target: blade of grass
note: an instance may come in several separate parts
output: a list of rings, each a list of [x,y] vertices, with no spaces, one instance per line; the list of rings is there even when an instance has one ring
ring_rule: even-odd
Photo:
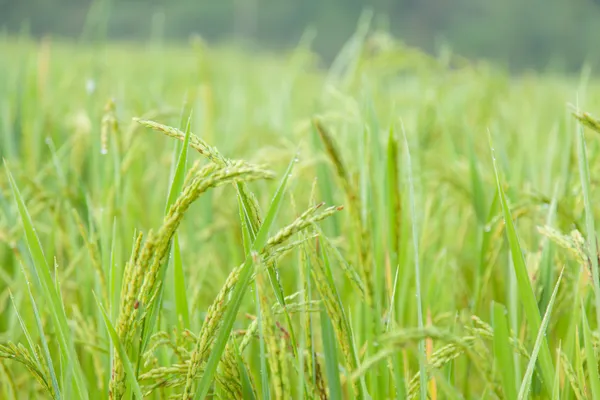
[[[422,330],[424,325],[423,320],[423,309],[421,289],[419,255],[419,240],[417,224],[417,217],[415,209],[415,201],[410,150],[404,126],[402,126],[406,155],[407,171],[409,187],[409,198],[412,229],[414,256],[414,265],[416,293],[418,328]],[[418,353],[420,378],[420,400],[427,400],[427,372],[425,364],[426,360],[425,347],[425,342],[422,338],[418,343]]]
[[[560,361],[560,357],[562,344],[560,342],[559,345],[556,351],[556,357],[557,363],[556,361],[555,379],[553,391],[552,396],[552,400],[559,400],[560,398],[560,372],[561,370],[560,365],[561,365]]]
[[[582,310],[582,316],[583,332],[585,352],[587,369],[588,369],[588,375],[591,391],[592,398],[596,399],[600,398],[600,376],[598,372],[598,360],[594,348],[591,330],[589,326],[585,310],[582,302],[581,306]]]
[[[398,156],[398,141],[394,129],[394,125],[390,125],[387,150],[386,180],[387,198],[387,211],[389,218],[389,244],[390,242],[389,263],[390,267],[395,267],[395,270],[389,295],[389,301],[386,331],[389,331],[396,322],[396,295],[398,284],[398,278],[400,273],[399,254],[402,208],[402,204],[399,185],[398,168],[399,163]],[[399,357],[394,363],[394,368],[402,361]],[[395,371],[395,376],[401,376],[401,371]]]
[[[333,188],[335,187],[329,168],[322,162],[319,162],[316,166],[317,181],[321,198],[328,204],[334,204]],[[323,144],[319,137],[319,134],[316,126],[313,122],[311,125],[311,130],[312,146],[315,152],[319,153],[323,152]],[[332,218],[325,221],[325,226],[330,228],[329,229],[328,233],[338,237],[340,229],[337,219]]]
[[[473,141],[471,135],[468,135],[469,141],[469,162],[471,182],[472,198],[474,208],[479,224],[484,225],[486,224],[486,204],[487,204],[483,187],[480,170],[479,169],[477,163]]]
[[[203,400],[208,393],[221,356],[227,344],[236,317],[244,296],[251,280],[254,269],[254,254],[261,250],[268,240],[268,234],[271,227],[280,208],[285,193],[287,188],[287,183],[291,174],[296,161],[296,157],[293,158],[276,191],[267,213],[265,219],[258,232],[252,246],[252,257],[247,257],[242,267],[239,280],[235,287],[231,296],[230,304],[223,318],[223,322],[205,367],[204,372],[196,392],[195,399],[199,400]]]
[[[176,233],[174,237],[172,250],[173,262],[173,280],[175,297],[176,309],[178,317],[182,318],[186,328],[190,328],[189,310],[187,300],[187,295],[182,261],[180,252],[178,234]],[[177,163],[177,165],[169,192],[165,214],[169,212],[167,211],[176,200],[182,189],[185,177],[186,168],[191,130],[191,122],[192,114],[190,113],[186,127],[185,137]]]
[[[128,356],[119,338],[117,333],[104,308],[94,293],[94,295],[97,305],[101,312],[103,319],[112,342],[123,363],[126,374],[126,378],[129,383],[131,389],[137,400],[143,399],[142,392],[136,377],[134,369]]]
[[[256,399],[247,368],[242,359],[238,345],[236,341],[233,341],[234,351],[241,379],[242,389],[242,395],[244,400],[254,400]]]
[[[577,377],[578,384],[580,388],[584,389],[588,386],[586,383],[584,368],[584,358],[581,351],[582,347],[580,338],[581,334],[579,331],[578,325],[575,328],[575,341],[576,345],[574,353],[574,360]],[[580,306],[578,308],[582,314],[586,311]]]
[[[519,239],[512,218],[511,212],[502,186],[490,135],[490,147],[492,151],[492,157],[498,193],[502,207],[505,224],[505,229],[508,240],[513,262],[513,268],[516,276],[518,296],[522,303],[531,330],[539,332],[541,325],[541,318],[533,290],[526,267],[524,257],[520,246]],[[541,346],[539,358],[544,387],[549,393],[553,388],[554,368],[548,344],[544,336]]]
[[[190,113],[187,123],[183,144],[177,161],[177,165],[172,179],[167,198],[165,209],[165,216],[171,207],[177,199],[181,192],[185,178],[186,167],[187,163],[187,158],[191,134],[191,122],[192,114]]]
[[[546,331],[552,314],[552,310],[561,281],[564,269],[563,269],[560,274],[549,302],[537,336],[533,350],[519,391],[518,398],[520,400],[525,399],[529,394],[532,379],[537,358],[542,344],[546,339]],[[554,382],[550,388],[550,392],[554,392]],[[597,375],[597,368],[595,368]],[[592,365],[597,365],[597,363]]]
[[[494,302],[492,307],[493,327],[494,329],[493,344],[494,355],[500,375],[504,394],[507,398],[512,399],[516,398],[517,394],[516,379],[512,347],[509,342],[510,334],[506,317],[508,312],[504,305]]]
[[[339,374],[339,366],[337,354],[337,348],[335,336],[331,321],[325,311],[321,311],[321,325],[323,348],[325,363],[327,380],[329,388],[329,394],[331,399],[342,399],[342,392]]]
[[[190,328],[189,309],[187,299],[187,295],[185,283],[185,275],[183,269],[183,264],[181,256],[181,252],[179,242],[179,237],[178,233],[175,233],[173,243],[172,254],[174,279],[176,307],[177,314],[182,320],[185,328]]]
[[[551,293],[551,287],[554,280],[555,271],[553,267],[553,251],[552,253],[553,246],[552,242],[546,238],[544,238],[542,244],[542,255],[540,267],[541,271],[541,277],[542,293],[540,301],[540,309],[546,309]],[[550,204],[546,221],[546,226],[552,226],[555,215],[556,214],[558,185],[556,184],[553,197]]]
[[[579,124],[577,145],[578,151],[578,163],[581,182],[584,200],[587,240],[590,254],[595,303],[596,315],[596,322],[600,327],[600,280],[598,270],[599,266],[598,259],[597,236],[595,227],[593,210],[590,198],[590,183],[589,166],[587,158],[587,153],[584,135],[584,130],[582,124]]]
[[[480,233],[482,237],[479,255],[479,265],[475,280],[475,292],[473,304],[473,314],[477,312],[480,303],[488,281],[482,279],[488,276],[491,271],[492,265],[488,265],[488,256],[492,247],[493,231],[490,227],[488,230],[485,226],[489,226],[492,222],[496,214],[499,204],[499,197],[497,191],[495,191],[493,199],[489,208],[486,224],[480,228]]]

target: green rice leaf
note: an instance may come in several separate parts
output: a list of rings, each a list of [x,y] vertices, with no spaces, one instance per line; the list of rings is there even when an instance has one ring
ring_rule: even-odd
[[[417,216],[415,208],[415,199],[410,151],[406,133],[403,128],[405,149],[406,153],[407,171],[409,186],[409,198],[413,240],[414,258],[415,285],[416,289],[417,315],[418,325],[419,329],[423,329],[424,324],[423,319],[423,301],[421,291],[421,283],[419,257],[419,238],[417,226]],[[427,378],[425,344],[424,340],[419,340],[418,348],[420,389],[420,400],[427,400]]]
[[[537,358],[542,344],[546,339],[546,332],[552,313],[552,311],[558,290],[561,282],[564,268],[558,279],[551,297],[539,330],[531,356],[519,391],[518,398],[520,400],[524,400],[529,394],[532,379]],[[551,389],[552,393],[554,390],[554,383]],[[597,368],[593,368],[597,371]]]
[[[469,164],[471,181],[472,199],[476,215],[479,222],[482,225],[486,224],[486,197],[482,182],[481,174],[478,166],[472,137],[468,134],[469,142]]]
[[[590,197],[590,175],[583,127],[580,123],[578,131],[578,140],[577,142],[579,171],[583,194],[584,201],[587,241],[590,255],[593,285],[596,314],[596,322],[600,327],[600,278],[598,270],[599,264],[597,254],[598,254],[597,235],[594,220],[594,214]]]
[[[326,312],[322,310],[321,315],[321,328],[326,371],[330,398],[335,399],[343,399],[339,372],[339,366],[337,352],[337,348],[334,330],[330,319]]]
[[[254,400],[256,399],[248,371],[240,353],[238,344],[234,339],[233,344],[234,348],[234,352],[238,366],[239,371],[241,379],[242,387],[242,395],[244,400]]]
[[[588,375],[591,391],[592,398],[596,399],[600,398],[600,376],[598,370],[598,360],[595,352],[591,330],[589,326],[584,306],[582,305],[582,315],[583,333],[587,370],[588,368]]]
[[[183,319],[184,327],[190,328],[190,324],[189,309],[187,301],[187,293],[180,248],[179,243],[179,235],[175,233],[171,250],[173,263],[173,281],[177,316]],[[191,134],[191,119],[192,115],[190,112],[186,127],[185,136],[178,159],[176,168],[169,191],[165,214],[166,216],[169,210],[174,203],[181,192],[184,183],[188,153],[189,145]]]
[[[509,340],[510,334],[506,317],[508,312],[504,305],[494,302],[492,308],[493,326],[494,330],[493,343],[494,356],[496,361],[497,369],[500,373],[503,390],[503,392],[507,398],[512,399],[516,398],[517,394],[515,369],[514,367],[513,350]]]
[[[493,163],[496,179],[497,189],[502,207],[506,233],[508,240],[512,258],[514,270],[516,276],[518,296],[524,308],[527,319],[530,325],[530,330],[539,332],[541,327],[541,318],[533,290],[526,267],[524,257],[520,246],[519,239],[512,218],[511,212],[501,183],[500,176],[495,157],[493,147],[492,152]],[[539,357],[542,378],[544,387],[546,391],[550,392],[553,386],[554,372],[554,368],[547,341],[543,336]]]
[[[178,233],[175,233],[173,243],[172,253],[174,280],[174,289],[176,304],[177,315],[182,318],[184,327],[191,328],[189,314],[188,299],[185,282],[185,275],[183,269],[183,264],[181,256],[181,252],[179,242],[179,237]]]

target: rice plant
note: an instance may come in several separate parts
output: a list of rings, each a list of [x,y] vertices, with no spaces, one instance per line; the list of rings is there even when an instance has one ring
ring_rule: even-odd
[[[238,48],[208,46],[196,37],[187,47],[102,43],[95,49],[72,43],[0,36],[0,53],[10,55],[0,65],[0,155],[4,161],[0,187],[0,398],[109,399],[444,399],[579,399],[600,397],[599,361],[600,289],[596,235],[599,159],[598,80],[540,75],[512,76],[490,65],[466,61],[452,55],[429,56],[361,26],[327,71],[321,66],[306,40],[286,55],[250,54]]]

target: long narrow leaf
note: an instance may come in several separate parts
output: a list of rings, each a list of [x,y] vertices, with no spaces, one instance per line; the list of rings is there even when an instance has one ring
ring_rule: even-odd
[[[421,289],[420,267],[419,260],[419,239],[417,225],[417,217],[415,209],[415,199],[410,151],[406,134],[403,128],[404,141],[407,161],[407,171],[409,186],[409,198],[411,218],[414,255],[414,265],[415,279],[418,325],[419,329],[423,329],[423,309]],[[425,364],[426,363],[425,344],[424,340],[419,340],[418,347],[419,370],[420,376],[420,400],[427,400],[427,372]]]
[[[600,399],[600,378],[598,370],[598,360],[595,352],[591,330],[589,326],[584,307],[582,303],[582,314],[583,334],[587,368],[592,397],[594,399]]]
[[[173,280],[177,315],[182,318],[185,327],[190,328],[189,310],[187,300],[187,294],[185,282],[185,278],[179,245],[179,240],[177,232],[173,240],[172,254],[173,264]],[[169,192],[165,214],[168,212],[168,208],[175,202],[183,187],[185,176],[190,137],[191,135],[191,112],[187,123],[184,141],[181,150],[174,175]]]
[[[539,332],[541,325],[541,318],[533,290],[526,267],[524,257],[520,246],[519,239],[512,218],[511,212],[502,186],[493,148],[491,146],[493,162],[498,193],[502,207],[506,233],[509,243],[513,263],[514,271],[516,276],[519,298],[525,310],[525,314],[530,325],[532,331]],[[548,392],[552,391],[554,375],[554,368],[547,340],[543,336],[539,357],[544,387]]]
[[[597,238],[594,220],[594,215],[590,197],[590,177],[586,146],[585,143],[583,126],[580,123],[578,131],[578,139],[577,143],[578,151],[578,160],[579,170],[584,200],[587,239],[590,255],[595,304],[596,314],[596,322],[600,327],[600,279],[598,270],[599,266],[597,254],[598,253],[597,242]]]
[[[245,365],[241,356],[239,348],[237,343],[234,339],[233,344],[234,348],[234,352],[240,374],[242,387],[242,395],[244,400],[255,400],[256,398],[251,382],[249,373]]]
[[[510,334],[506,317],[507,313],[506,307],[498,303],[494,303],[492,308],[493,314],[493,326],[494,330],[493,345],[494,355],[501,378],[504,393],[507,398],[512,399],[516,398],[517,394],[516,380],[512,347],[509,342]]]
[[[321,315],[321,326],[323,346],[327,378],[327,380],[329,387],[329,394],[332,399],[342,399],[342,392],[339,373],[339,369],[337,353],[337,348],[335,336],[332,324],[326,312],[322,310]]]
[[[557,293],[562,279],[562,270],[549,302],[536,339],[535,343],[519,392],[518,399],[521,400],[525,399],[528,395],[534,371],[536,361],[542,344],[545,340],[547,327],[549,323]],[[554,386],[549,387],[551,393],[554,391]],[[597,371],[597,368],[593,368]]]
[[[182,318],[184,327],[190,328],[190,321],[185,282],[185,277],[184,273],[178,234],[175,232],[173,243],[172,254],[173,252],[173,269],[174,277],[175,295],[177,315]]]

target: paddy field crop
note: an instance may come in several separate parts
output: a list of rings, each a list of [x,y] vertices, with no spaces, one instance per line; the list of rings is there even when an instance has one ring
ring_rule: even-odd
[[[307,35],[294,50],[275,54],[209,45],[195,37],[187,44],[84,43],[2,36],[0,40],[0,157],[5,161],[0,174],[0,398],[110,399],[526,399],[600,399],[599,353],[600,297],[596,224],[600,217],[600,121],[600,80],[585,66],[574,76],[527,73],[513,76],[489,64],[466,60],[447,51],[428,56],[385,35],[358,30],[330,66],[319,61]]]

